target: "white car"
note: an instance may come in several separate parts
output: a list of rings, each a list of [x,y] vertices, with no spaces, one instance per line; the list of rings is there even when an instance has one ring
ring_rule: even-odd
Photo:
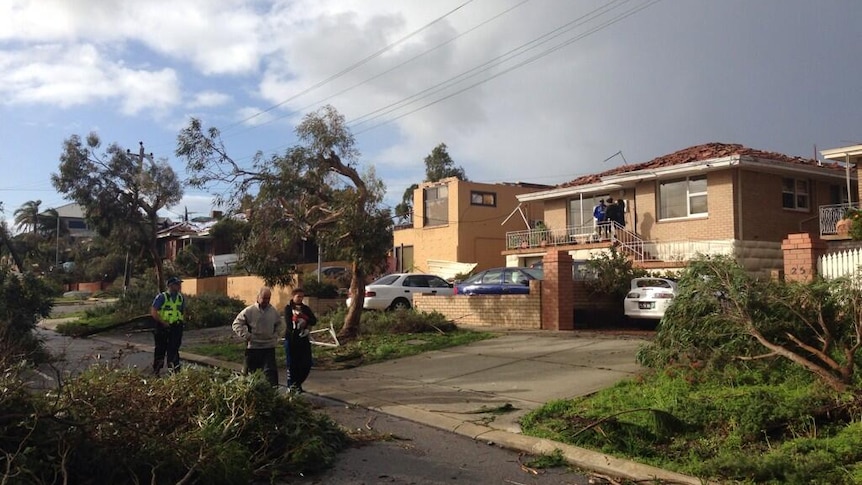
[[[643,319],[660,320],[676,295],[677,291],[677,283],[671,279],[650,277],[633,278],[629,291],[624,300],[624,312],[627,317],[634,319]]]
[[[439,276],[417,273],[397,273],[384,276],[366,286],[364,297],[364,308],[374,310],[395,310],[412,308],[414,293],[442,295],[453,295],[453,286]],[[351,305],[352,297],[347,299],[347,305]]]

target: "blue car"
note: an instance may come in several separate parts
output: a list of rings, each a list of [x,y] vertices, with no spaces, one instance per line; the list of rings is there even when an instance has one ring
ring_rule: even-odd
[[[543,280],[543,271],[539,269],[520,267],[500,267],[482,271],[455,285],[455,294],[471,295],[488,294],[529,294],[529,281],[534,280]]]

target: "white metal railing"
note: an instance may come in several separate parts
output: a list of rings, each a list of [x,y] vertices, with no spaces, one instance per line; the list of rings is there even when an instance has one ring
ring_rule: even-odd
[[[599,231],[593,225],[571,226],[561,229],[539,229],[507,232],[507,249],[532,249],[550,246],[573,245],[590,242],[611,241],[618,244],[618,247],[636,261],[688,261],[700,254],[709,255],[734,253],[733,241],[692,240],[688,239],[673,241],[645,241],[636,234],[615,223],[609,223],[607,232]]]
[[[843,204],[824,205],[819,207],[819,219],[820,235],[837,235],[837,224],[844,216],[848,209],[858,209],[859,207],[857,203]]]
[[[600,237],[593,225],[583,225],[581,226],[571,226],[561,229],[537,229],[517,231],[511,231],[506,233],[506,250],[539,248],[549,246],[570,245],[598,241]]]

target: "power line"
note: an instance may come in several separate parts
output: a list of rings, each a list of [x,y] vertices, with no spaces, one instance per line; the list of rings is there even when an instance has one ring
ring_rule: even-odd
[[[573,43],[608,27],[657,3],[662,0],[652,0],[646,4],[629,10],[588,31],[554,46],[534,56],[524,60],[485,79],[476,82],[456,91],[399,115],[362,130],[356,131],[355,134],[361,134],[397,120],[455,96],[514,70],[522,67]],[[376,110],[374,114],[387,109],[388,111],[360,121],[350,120],[348,124],[353,123],[357,125],[362,124],[389,114],[407,105],[428,97],[446,88],[445,84],[456,78],[453,78],[416,94],[421,94],[439,88],[432,92],[406,104],[402,103],[407,99],[417,97],[415,95],[381,109]],[[495,64],[470,75],[468,79],[497,65]]]
[[[376,51],[376,52],[362,59],[334,74],[318,82],[296,94],[255,114],[228,126],[228,129],[232,127],[246,122],[275,109],[336,79],[350,72],[372,60],[378,57],[384,53],[437,23],[459,10],[474,0],[468,0],[448,12],[426,24],[416,30]]]
[[[329,100],[342,95],[394,71],[454,42],[460,38],[492,22],[525,4],[531,0],[522,0],[521,2],[491,17],[468,29],[404,61],[399,63],[392,67],[352,85],[335,93],[301,107],[283,115],[273,118],[253,127],[249,127],[247,131],[285,118],[295,113],[304,111],[310,108],[321,104]],[[237,134],[242,132],[235,132],[232,134]]]

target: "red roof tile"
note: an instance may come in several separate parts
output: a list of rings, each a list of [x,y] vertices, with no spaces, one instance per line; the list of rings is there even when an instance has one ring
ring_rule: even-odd
[[[708,143],[683,149],[673,153],[661,156],[647,162],[619,167],[596,174],[586,175],[559,185],[559,188],[600,183],[603,177],[637,171],[667,167],[691,162],[702,161],[733,156],[743,156],[792,164],[804,165],[813,167],[820,166],[832,169],[844,170],[844,166],[836,163],[824,162],[819,165],[816,160],[749,148],[740,144]]]

